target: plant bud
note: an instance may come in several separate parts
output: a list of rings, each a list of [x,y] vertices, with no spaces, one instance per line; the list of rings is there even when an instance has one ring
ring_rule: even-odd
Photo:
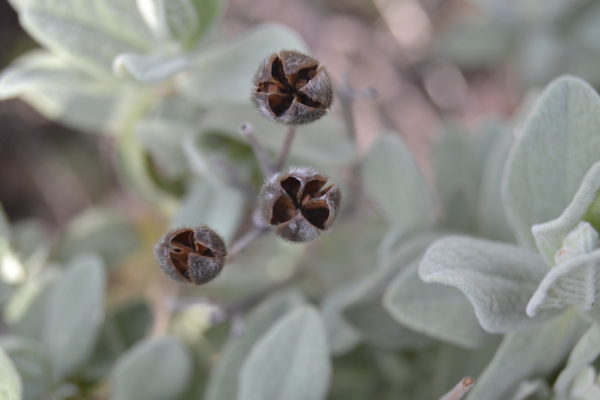
[[[325,115],[333,100],[332,85],[327,71],[317,60],[296,51],[281,51],[270,56],[262,62],[254,78],[254,87],[252,97],[261,114],[269,119],[291,125],[304,124],[314,121]]]
[[[163,272],[175,280],[183,282],[189,282],[199,285],[207,283],[220,274],[225,262],[226,250],[224,242],[218,234],[204,224],[193,228],[182,228],[168,232],[158,243],[155,248],[155,255]]]
[[[311,168],[293,168],[288,171],[276,174],[270,177],[262,187],[260,197],[262,216],[264,220],[278,235],[287,240],[297,242],[303,242],[313,240],[330,227],[336,217],[340,202],[341,194],[337,185],[332,184],[327,185],[328,179]]]

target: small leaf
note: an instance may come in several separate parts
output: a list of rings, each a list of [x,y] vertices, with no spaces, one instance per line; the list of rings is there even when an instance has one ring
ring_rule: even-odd
[[[263,303],[251,314],[241,336],[231,336],[225,345],[215,366],[212,370],[206,391],[206,400],[236,399],[238,392],[238,375],[247,356],[256,342],[260,338],[286,313],[303,302],[302,298],[296,292],[286,292],[274,296]]]
[[[70,373],[86,361],[93,350],[103,318],[104,306],[105,274],[101,259],[94,256],[81,256],[71,262],[63,277],[52,287],[46,308],[46,312],[42,335],[42,341],[47,346],[52,363],[54,378],[60,378]]]
[[[470,303],[463,294],[455,289],[439,284],[423,282],[418,275],[418,263],[415,263],[401,273],[391,282],[384,295],[383,302],[386,309],[400,324],[438,339],[469,348],[478,348],[490,339],[490,335],[482,329]]]
[[[158,53],[143,54],[131,53],[124,53],[117,56],[114,60],[112,65],[113,71],[117,76],[125,78],[130,77],[139,82],[144,83],[157,83],[165,80],[188,68],[189,64],[187,57],[181,56],[171,56]]]
[[[466,400],[506,400],[521,381],[533,376],[543,376],[553,372],[564,359],[586,328],[586,324],[579,320],[575,313],[565,313],[558,317],[547,321],[540,325],[524,330],[507,334],[491,362],[476,381],[477,382]]]
[[[186,196],[180,208],[171,225],[173,228],[206,224],[222,235],[226,242],[229,242],[237,229],[244,210],[244,200],[243,195],[240,191],[226,185],[217,181],[204,180],[202,181],[197,181]]]
[[[214,46],[203,51],[196,59],[192,60],[192,67],[189,72],[178,80],[178,88],[180,92],[197,104],[203,106],[210,106],[234,103],[249,103],[253,76],[259,67],[261,61],[274,52],[283,49],[292,49],[304,52],[306,46],[295,32],[283,26],[274,24],[263,24],[258,27],[246,33],[241,37],[223,45]]]
[[[600,293],[600,249],[591,253],[574,257],[555,266],[548,272],[531,298],[526,309],[528,315],[535,316],[543,309],[550,308],[564,308],[571,305],[585,311],[590,310],[595,303]]]
[[[525,312],[526,305],[547,270],[543,260],[533,252],[514,246],[495,242],[465,237],[449,237],[436,242],[426,251],[419,268],[419,274],[423,281],[453,286],[463,292],[473,306],[482,328],[491,333],[502,333],[533,325],[546,318],[551,317],[550,313],[541,314],[535,319],[529,318]]]
[[[329,347],[333,355],[338,355],[346,353],[357,345],[360,341],[360,335],[356,329],[346,321],[340,310],[346,303],[348,298],[352,296],[357,287],[362,282],[350,282],[335,289],[329,292],[323,301],[321,307],[321,312],[324,325],[328,340]]]
[[[128,221],[126,216],[110,209],[90,208],[75,218],[69,223],[58,248],[58,255],[61,260],[67,260],[83,253],[95,253],[102,257],[110,267],[130,255],[138,247],[139,238],[134,226]]]
[[[530,229],[532,225],[542,223],[558,217],[569,203],[582,182],[584,175],[598,159],[597,155],[600,151],[600,100],[594,89],[582,80],[571,77],[561,77],[550,84],[531,113],[509,157],[504,175],[502,193],[507,215],[518,239],[521,244],[531,247],[535,245]]]
[[[594,324],[590,328],[579,340],[573,349],[570,355],[566,366],[561,372],[554,384],[554,393],[557,400],[566,400],[570,387],[577,375],[595,360],[600,354],[600,326]]]
[[[4,400],[21,400],[22,396],[22,390],[20,377],[15,367],[10,359],[4,351],[0,348],[0,397]]]
[[[364,160],[362,179],[371,198],[376,201],[381,210],[390,223],[397,226],[407,232],[418,231],[431,227],[434,222],[434,210],[430,192],[424,179],[407,149],[398,135],[389,133],[381,136],[372,146]]]
[[[113,373],[113,388],[111,400],[156,400],[173,399],[183,392],[192,377],[192,361],[186,348],[176,338],[167,336],[157,339],[150,339],[140,342],[130,350],[122,356],[115,367]]]
[[[539,250],[549,265],[555,265],[555,256],[563,244],[563,241],[571,231],[573,231],[580,222],[586,219],[586,214],[591,205],[594,201],[600,189],[600,161],[592,166],[585,176],[581,185],[568,205],[559,217],[548,222],[534,225],[531,229]]]
[[[255,345],[244,364],[240,376],[240,391],[238,395],[238,400],[320,400],[325,398],[330,381],[331,371],[326,335],[318,313],[315,309],[309,306],[298,306],[275,324]]]
[[[34,340],[18,336],[5,336],[0,339],[0,347],[11,358],[23,384],[23,399],[30,400],[38,399],[48,392],[52,385],[52,377],[50,361],[46,350],[42,344]],[[0,398],[5,399],[1,395]]]

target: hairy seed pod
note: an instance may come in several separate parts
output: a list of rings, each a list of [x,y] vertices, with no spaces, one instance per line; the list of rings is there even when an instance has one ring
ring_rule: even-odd
[[[225,263],[226,249],[225,244],[221,237],[211,229],[203,224],[193,228],[182,228],[171,231],[162,237],[155,247],[155,255],[163,272],[173,279],[179,281],[193,283],[199,285],[207,283],[219,275]]]
[[[252,98],[262,115],[269,119],[291,125],[306,124],[314,121],[325,115],[333,100],[333,95],[331,81],[326,70],[317,60],[296,51],[281,51],[266,58],[261,64],[254,78],[254,85]]]
[[[320,234],[331,226],[336,217],[340,202],[341,194],[338,186],[333,184],[327,185],[328,178],[311,168],[292,168],[287,171],[276,174],[267,179],[261,190],[260,197],[262,216],[264,220],[278,235],[287,240],[297,242],[304,242],[316,239]]]

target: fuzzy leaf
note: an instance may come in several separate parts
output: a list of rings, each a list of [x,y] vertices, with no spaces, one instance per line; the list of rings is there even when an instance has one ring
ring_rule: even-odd
[[[464,347],[471,348],[481,347],[491,336],[482,329],[470,303],[461,292],[455,289],[441,284],[423,282],[418,275],[418,263],[415,263],[395,278],[386,290],[383,300],[384,306],[393,317],[401,324],[417,331],[422,332],[432,337]]]
[[[122,53],[115,58],[112,65],[113,71],[117,76],[126,78],[130,77],[139,82],[144,83],[157,83],[172,77],[187,68],[189,64],[187,57],[181,56],[170,56],[159,53],[142,54],[132,53]]]
[[[491,362],[476,381],[476,384],[468,396],[466,400],[504,400],[510,397],[511,393],[520,382],[532,376],[541,376],[551,373],[562,362],[586,328],[586,324],[581,321],[575,313],[565,313],[559,317],[547,321],[540,325],[524,330],[507,334]]]
[[[52,364],[54,377],[59,378],[68,374],[85,362],[91,353],[96,342],[103,317],[104,307],[105,273],[101,260],[95,256],[81,256],[71,262],[63,277],[53,286],[46,307],[46,312],[42,335],[42,341],[47,346]]]
[[[238,376],[244,362],[254,345],[274,324],[279,319],[294,307],[300,305],[303,300],[299,295],[293,292],[287,292],[275,296],[265,302],[251,314],[241,336],[231,336],[225,345],[221,354],[215,366],[212,370],[206,391],[206,400],[235,399],[238,393]]]
[[[542,223],[558,217],[569,203],[582,182],[584,175],[597,160],[600,152],[600,100],[594,89],[582,80],[571,77],[561,77],[549,85],[528,118],[517,140],[509,157],[504,176],[502,192],[507,215],[518,239],[521,244],[531,247],[536,246],[530,230],[532,225]]]
[[[554,267],[548,272],[531,298],[527,306],[527,315],[535,316],[544,308],[563,308],[572,305],[584,311],[590,310],[595,303],[600,293],[600,249],[588,254],[577,256]]]
[[[539,250],[546,260],[549,265],[555,265],[555,256],[557,252],[561,247],[564,239],[585,217],[588,209],[596,197],[600,188],[600,162],[598,162],[587,172],[579,188],[571,201],[559,217],[551,221],[540,224],[533,225],[532,232]]]
[[[274,52],[283,49],[292,49],[305,52],[305,45],[297,34],[288,28],[274,24],[263,24],[229,43],[204,50],[197,58],[191,61],[193,68],[179,80],[178,87],[181,92],[192,101],[202,106],[210,106],[234,103],[248,103],[250,96],[253,77],[261,61]]]
[[[244,208],[244,199],[242,193],[235,189],[215,180],[214,182],[206,180],[196,182],[188,193],[172,223],[173,228],[177,227],[194,226],[202,223],[208,225],[221,235],[228,243],[238,227]]]
[[[298,306],[275,324],[254,346],[243,366],[240,377],[240,391],[238,395],[238,400],[319,400],[325,398],[331,374],[331,367],[326,336],[319,314],[315,309],[309,306]]]
[[[158,339],[150,339],[139,343],[126,353],[122,357],[117,363],[113,372],[113,387],[111,400],[159,400],[176,398],[186,387],[191,377],[193,366],[187,349],[182,345],[180,341],[173,337],[166,336]]]
[[[131,52],[142,52],[151,48],[152,44],[148,39],[152,36],[138,11],[134,0],[91,0],[83,2],[75,0],[69,0],[58,2],[51,0],[27,0],[19,12],[21,24],[30,35],[51,51],[64,57],[91,72],[101,75],[109,75],[114,58],[119,54]]]
[[[418,168],[399,136],[395,134],[390,133],[380,136],[372,146],[364,160],[362,179],[370,196],[377,204],[391,225],[397,226],[407,232],[418,231],[431,227],[434,222],[434,210],[430,192],[425,181]]]
[[[570,355],[566,366],[561,372],[554,384],[554,393],[557,400],[566,400],[570,388],[576,376],[596,359],[600,354],[600,325],[593,325],[579,340],[573,349]]]
[[[342,314],[341,310],[348,300],[360,286],[362,282],[350,282],[331,291],[324,299],[321,308],[321,312],[325,329],[327,334],[329,347],[333,355],[339,355],[345,353],[356,346],[360,341],[360,334],[352,325],[348,323]]]
[[[462,291],[472,304],[481,325],[486,331],[493,333],[503,333],[535,324],[551,315],[548,313],[541,314],[535,319],[527,317],[525,310],[528,301],[546,272],[547,268],[540,257],[533,252],[510,245],[489,241],[464,237],[450,237],[437,241],[428,249],[421,262],[418,275],[425,281],[452,286]]]
[[[21,381],[18,373],[9,356],[0,348],[0,398],[3,400],[20,400],[22,395]]]
[[[28,400],[40,399],[52,387],[52,378],[50,361],[46,350],[42,344],[34,340],[18,336],[5,336],[0,339],[0,347],[11,358],[13,363],[21,378],[23,389],[23,399]],[[0,398],[4,399],[1,395]]]

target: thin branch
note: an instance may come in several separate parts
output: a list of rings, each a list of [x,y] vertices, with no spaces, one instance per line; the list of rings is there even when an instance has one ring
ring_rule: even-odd
[[[267,232],[266,228],[255,226],[238,239],[232,244],[227,256],[227,262],[230,262],[245,249],[253,242]]]
[[[296,126],[289,126],[283,143],[282,148],[275,164],[275,168],[277,171],[281,170],[287,159],[290,153],[293,142],[295,137],[296,131]]]
[[[440,398],[440,400],[458,400],[462,399],[467,392],[472,388],[475,382],[472,377],[465,377],[449,392]]]
[[[263,176],[268,177],[274,174],[276,170],[273,166],[266,151],[262,145],[258,141],[255,135],[253,126],[249,123],[243,123],[240,127],[240,133],[245,136],[253,151],[261,169]]]

